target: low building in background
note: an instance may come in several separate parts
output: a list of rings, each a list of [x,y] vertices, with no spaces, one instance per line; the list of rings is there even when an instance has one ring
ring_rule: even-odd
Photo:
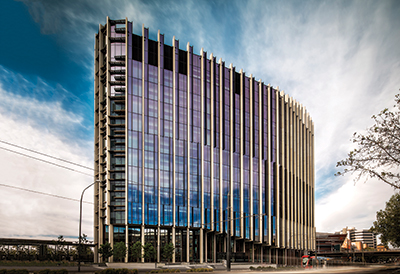
[[[368,249],[366,248],[376,249],[377,247],[377,243],[376,234],[375,234],[368,229],[359,230],[354,227],[346,227],[341,230],[340,233],[345,234],[347,234],[347,238],[348,238],[352,246],[358,250]]]
[[[389,250],[386,246],[382,245],[377,245],[377,251],[388,251]]]
[[[342,248],[344,241],[346,240],[347,234],[335,233],[325,233],[317,232],[316,235],[316,247],[317,253],[332,252],[340,252]]]
[[[355,229],[351,231],[350,232],[350,240],[355,243],[362,243],[360,244],[362,245],[358,244],[357,249],[361,250],[362,249],[370,248],[375,249],[377,248],[377,244],[376,235],[372,232],[371,232],[367,229],[359,230]]]

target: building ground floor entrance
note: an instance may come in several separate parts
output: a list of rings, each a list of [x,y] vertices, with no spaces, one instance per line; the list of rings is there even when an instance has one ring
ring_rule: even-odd
[[[171,262],[203,263],[217,263],[227,259],[227,234],[199,229],[190,229],[182,227],[153,227],[149,226],[143,227],[106,226],[104,230],[104,242],[110,242],[112,246],[118,242],[125,242],[128,250],[125,262],[132,262],[137,260],[131,257],[130,247],[135,243],[140,241],[143,246],[147,243],[151,243],[155,249],[157,254],[154,259],[147,259],[141,258],[142,262],[162,262],[167,260],[163,256],[163,249],[167,243],[173,243],[175,251]],[[300,264],[301,256],[305,254],[306,250],[299,250],[279,248],[265,244],[235,237],[231,237],[231,262],[247,262],[284,265],[296,265]],[[95,258],[100,262],[100,255],[95,253]]]

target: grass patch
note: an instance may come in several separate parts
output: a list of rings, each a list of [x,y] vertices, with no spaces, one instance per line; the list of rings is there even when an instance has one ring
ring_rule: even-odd
[[[156,270],[152,270],[148,273],[178,273],[181,271],[178,269],[154,269]]]
[[[277,267],[277,268],[270,266],[260,266],[256,267],[250,266],[250,268],[249,269],[253,271],[261,271],[265,272],[272,271],[285,271],[297,269],[297,267],[295,266],[291,266]]]

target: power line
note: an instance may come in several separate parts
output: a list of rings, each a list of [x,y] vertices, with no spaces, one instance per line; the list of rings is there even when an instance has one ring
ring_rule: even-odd
[[[14,186],[0,183],[0,186],[2,186],[19,190],[21,190],[38,194],[49,196],[53,197],[67,200],[80,202],[80,200],[71,198],[58,195],[50,194],[51,193],[46,193],[29,189],[25,188],[19,187]],[[92,204],[93,206],[93,203],[91,202],[83,201],[83,203]]]
[[[47,163],[58,167],[66,169],[72,171],[88,176],[93,177],[93,175],[91,174],[85,173],[68,167],[58,164],[45,160],[35,157],[19,152],[9,149],[2,147],[0,147],[0,149],[1,149],[14,153],[27,157],[33,159]]]
[[[87,169],[91,170],[95,170],[94,169],[86,166],[69,161],[64,159],[55,157],[48,154],[47,154],[37,151],[24,147],[17,145],[1,140],[0,141],[0,142],[8,145],[12,146],[29,151],[35,153],[48,157],[54,159],[68,163],[74,165]]]

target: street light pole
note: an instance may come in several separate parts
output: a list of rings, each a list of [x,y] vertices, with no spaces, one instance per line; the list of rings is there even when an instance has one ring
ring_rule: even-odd
[[[80,200],[80,212],[79,229],[79,234],[78,255],[78,272],[80,272],[81,260],[81,244],[82,238],[81,234],[82,216],[82,204],[84,192],[90,187],[96,183],[97,182],[99,182],[99,180],[96,180],[96,181],[87,186],[82,192]]]

